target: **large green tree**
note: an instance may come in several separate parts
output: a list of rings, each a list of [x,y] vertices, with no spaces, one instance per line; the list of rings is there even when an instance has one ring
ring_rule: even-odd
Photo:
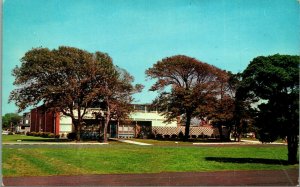
[[[255,125],[258,127],[261,141],[275,141],[278,137],[287,137],[288,147],[288,161],[292,164],[297,163],[298,140],[299,132],[299,64],[300,56],[281,55],[277,54],[272,56],[260,56],[253,59],[242,74],[242,81],[238,90],[238,93],[245,99],[252,100],[253,106],[256,105]]]
[[[190,57],[182,55],[177,55],[175,56],[165,58],[159,61],[146,71],[146,73],[150,78],[157,79],[156,83],[151,87],[150,91],[160,91],[159,95],[154,102],[160,112],[165,115],[168,121],[175,120],[178,116],[182,116],[185,122],[185,133],[184,140],[188,140],[191,118],[194,117],[198,117],[203,118],[207,116],[210,111],[210,106],[217,94],[218,84],[217,78],[224,72],[213,66]]]
[[[14,101],[21,111],[28,107],[40,104],[44,104],[46,108],[54,109],[71,118],[76,134],[76,139],[80,141],[80,132],[83,120],[88,108],[93,104],[106,97],[110,94],[107,88],[118,81],[118,74],[116,68],[113,64],[109,55],[101,52],[92,53],[76,48],[63,46],[56,49],[50,50],[46,48],[35,48],[27,52],[21,60],[22,63],[20,67],[16,67],[13,71],[15,78],[14,84],[18,87],[10,93],[10,101]]]
[[[7,129],[9,128],[11,129],[19,123],[22,118],[22,116],[21,116],[16,113],[8,113],[3,116],[2,117],[2,127],[3,129]]]

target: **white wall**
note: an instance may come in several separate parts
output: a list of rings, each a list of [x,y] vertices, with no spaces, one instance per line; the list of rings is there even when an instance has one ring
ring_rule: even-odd
[[[172,123],[164,123],[165,117],[159,114],[160,113],[152,112],[147,112],[149,113],[141,112],[134,112],[130,114],[129,118],[134,121],[152,121],[152,126],[169,127],[177,127],[177,122],[176,120],[171,122]]]
[[[129,117],[132,121],[151,121],[153,127],[177,127],[177,122],[176,120],[171,122],[172,123],[164,123],[165,117],[156,112],[141,112],[137,111],[130,114]],[[72,132],[72,121],[70,117],[66,116],[63,116],[61,113],[60,120],[60,133],[67,132]],[[97,111],[95,110],[100,111],[97,109],[90,109],[87,114],[86,117],[83,118],[88,119],[94,119],[94,117],[92,114],[92,112]]]
[[[72,132],[72,121],[70,117],[66,116],[65,116],[62,114],[60,114],[60,128],[59,126],[60,130],[59,128],[60,133],[68,132]]]

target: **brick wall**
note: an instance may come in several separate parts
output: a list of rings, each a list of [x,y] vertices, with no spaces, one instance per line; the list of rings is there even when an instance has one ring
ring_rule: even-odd
[[[54,134],[59,134],[59,126],[60,122],[59,113],[56,113],[55,122],[54,119],[54,112],[50,111],[46,111],[46,112],[41,108],[43,107],[38,107],[36,108],[31,110],[30,123],[30,132],[47,132],[54,133],[55,130],[57,132]]]

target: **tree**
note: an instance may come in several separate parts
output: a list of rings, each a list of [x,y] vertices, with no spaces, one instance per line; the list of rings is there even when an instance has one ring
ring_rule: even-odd
[[[130,103],[133,101],[132,94],[142,91],[143,86],[139,84],[133,85],[134,78],[124,69],[117,67],[112,66],[112,59],[108,59],[102,64],[106,64],[104,69],[108,70],[110,69],[112,70],[109,76],[105,77],[101,79],[94,80],[99,82],[99,85],[103,86],[98,88],[101,90],[101,93],[97,95],[99,100],[102,104],[102,108],[100,108],[100,115],[104,121],[103,131],[104,135],[104,142],[108,141],[107,140],[107,129],[109,124],[112,119],[117,121],[119,123],[120,120],[126,120],[133,109]],[[97,55],[101,56],[102,54],[98,53]],[[104,111],[104,113],[101,112]]]
[[[22,116],[17,115],[19,114],[13,113],[8,113],[3,116],[2,117],[2,128],[4,129],[11,128],[15,126],[19,123],[22,118]]]
[[[221,70],[218,74],[218,78],[216,80],[216,85],[217,85],[215,101],[214,101],[212,106],[211,106],[213,110],[208,114],[208,118],[210,118],[213,122],[214,126],[217,126],[219,130],[220,138],[222,140],[224,140],[223,130],[222,132],[223,126],[227,126],[229,130],[228,134],[230,131],[233,125],[234,104],[235,90],[236,84],[235,75],[230,72],[222,71]]]
[[[153,79],[157,79],[156,83],[151,87],[150,91],[160,91],[159,96],[155,99],[154,104],[162,114],[166,116],[168,122],[175,119],[179,116],[183,116],[185,123],[185,133],[184,140],[187,140],[189,136],[189,130],[192,117],[205,117],[210,111],[210,107],[215,97],[217,86],[216,81],[221,70],[211,65],[202,62],[190,57],[182,55],[178,55],[165,58],[159,61],[146,71],[147,76]]]
[[[239,73],[233,76],[233,84],[235,85],[235,89],[236,93],[235,92],[234,109],[233,115],[234,127],[234,135],[235,141],[236,141],[240,142],[241,140],[242,134],[248,132],[257,132],[257,128],[253,125],[253,116],[255,112],[251,105],[251,99],[247,98],[244,98],[243,94],[241,92],[239,87],[240,87],[242,79],[242,75],[243,74]]]
[[[45,107],[57,110],[70,117],[75,130],[77,140],[80,140],[80,132],[84,116],[87,110],[92,104],[109,95],[107,87],[110,83],[114,83],[118,78],[115,68],[109,55],[101,52],[92,53],[76,48],[63,46],[56,49],[50,50],[46,48],[36,48],[27,52],[21,60],[21,67],[17,67],[12,71],[15,78],[14,85],[19,87],[10,93],[10,101],[14,101],[21,111],[30,106],[44,103]]]
[[[288,147],[288,161],[291,165],[297,163],[298,140],[299,132],[299,56],[281,55],[277,54],[272,56],[260,56],[253,59],[242,74],[242,81],[238,91],[245,100],[250,98],[254,106],[256,104],[256,114],[254,119],[255,123],[254,123],[258,128],[260,136],[260,140],[270,142],[275,140],[279,137],[287,137]]]

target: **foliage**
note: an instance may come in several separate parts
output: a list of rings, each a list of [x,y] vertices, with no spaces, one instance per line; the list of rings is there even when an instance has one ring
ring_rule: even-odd
[[[56,110],[71,118],[76,134],[76,139],[79,140],[82,123],[82,120],[88,108],[97,102],[105,102],[105,111],[110,112],[110,105],[115,105],[121,98],[123,102],[118,102],[123,104],[128,102],[128,93],[132,87],[130,87],[133,79],[128,73],[121,74],[118,70],[118,68],[113,65],[112,60],[108,54],[99,52],[92,53],[76,48],[63,46],[56,49],[50,50],[46,48],[36,48],[28,51],[21,60],[22,63],[20,67],[16,67],[13,71],[13,75],[15,79],[14,85],[19,87],[10,93],[10,101],[14,101],[21,111],[30,106],[37,105],[43,102],[45,110],[51,109]],[[111,101],[108,102],[108,97]]]
[[[216,90],[215,99],[212,106],[211,105],[212,111],[206,116],[213,121],[213,125],[217,127],[218,127],[220,135],[221,140],[223,140],[224,136],[222,132],[222,127],[225,126],[229,128],[231,131],[234,121],[234,116],[235,104],[234,106],[235,100],[235,95],[237,83],[236,75],[231,73],[232,72],[228,72],[222,71],[224,72],[219,73],[218,77],[216,80],[216,86],[217,86]],[[226,136],[229,138],[229,135]],[[227,132],[230,133],[230,131]]]
[[[101,104],[100,105],[100,109],[99,113],[96,113],[98,119],[102,120],[104,123],[103,127],[104,141],[105,143],[107,140],[107,131],[108,125],[112,119],[119,121],[117,122],[124,121],[128,121],[128,117],[130,113],[133,109],[131,102],[133,101],[132,94],[139,92],[143,89],[143,86],[139,84],[133,85],[134,79],[126,70],[121,68],[112,66],[112,58],[107,58],[104,64],[105,70],[109,72],[106,73],[107,77],[100,79],[93,80],[102,86],[98,89],[101,90],[100,94],[95,95],[98,100]],[[98,53],[96,54],[100,56],[104,54]]]
[[[181,116],[185,122],[186,127],[184,140],[187,140],[189,136],[189,129],[192,116],[193,117],[198,117],[203,118],[213,111],[213,104],[216,99],[216,95],[218,87],[218,78],[222,76],[225,72],[211,65],[202,62],[196,59],[182,55],[173,56],[165,58],[159,61],[146,71],[147,76],[153,79],[157,79],[156,83],[151,87],[150,91],[160,91],[159,95],[154,102],[160,112],[167,118],[167,122],[174,120],[179,116]]]
[[[255,124],[258,128],[261,138],[267,139],[273,142],[278,137],[282,138],[287,136],[288,142],[289,157],[288,159],[290,163],[296,163],[297,161],[298,140],[299,132],[299,56],[281,55],[278,54],[266,57],[262,56],[253,59],[246,69],[242,74],[242,81],[238,91],[244,100],[251,100],[252,104],[257,106],[254,121],[255,119]]]
[[[11,127],[11,125],[14,126],[18,124],[22,118],[23,117],[15,113],[8,113],[3,116],[2,117],[2,129],[12,128]]]
[[[27,132],[26,135],[28,136],[32,136],[46,138],[58,138],[61,136],[59,135],[55,135],[54,133],[46,132]]]
[[[67,136],[67,138],[71,140],[75,140],[76,138],[76,133],[68,133]]]

